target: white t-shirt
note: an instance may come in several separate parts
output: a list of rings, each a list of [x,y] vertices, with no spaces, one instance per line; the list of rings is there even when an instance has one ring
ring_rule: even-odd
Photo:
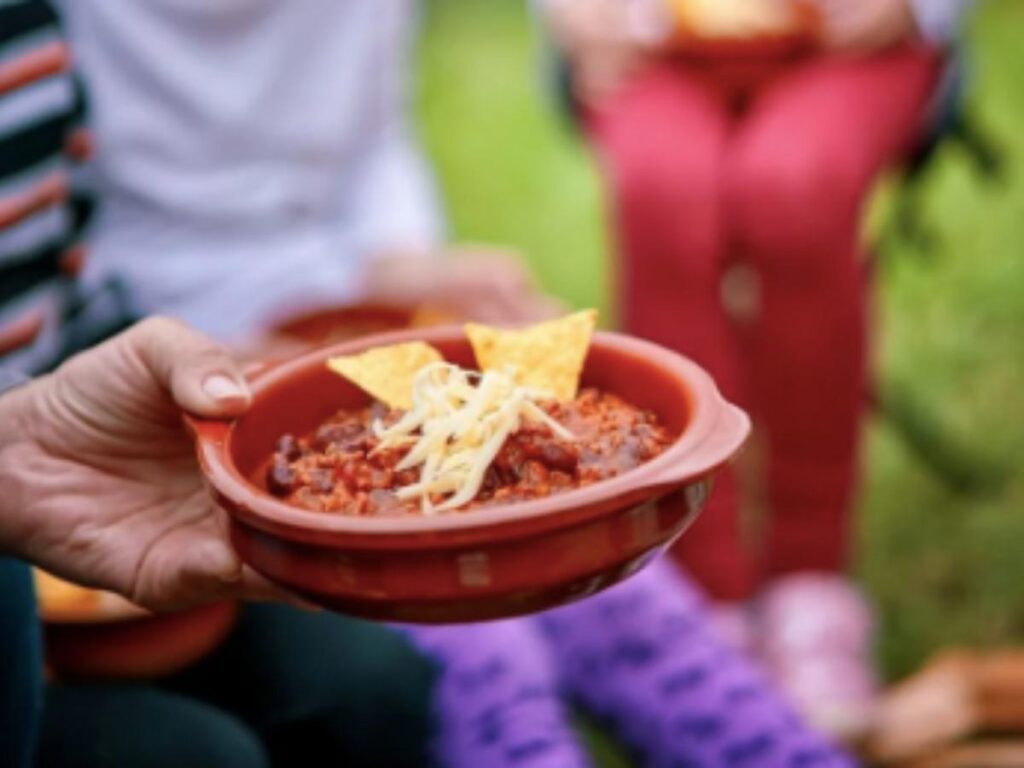
[[[91,239],[86,281],[116,274],[124,279],[140,311],[171,313],[222,339],[240,338],[300,307],[350,300],[359,292],[360,266],[377,251],[432,247],[443,235],[433,182],[406,120],[406,79],[416,7],[407,0],[61,0],[75,57],[88,88],[97,155],[85,178],[102,202]]]

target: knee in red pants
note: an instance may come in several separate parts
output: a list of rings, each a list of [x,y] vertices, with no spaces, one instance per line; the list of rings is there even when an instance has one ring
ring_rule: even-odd
[[[727,117],[713,97],[700,84],[689,81],[674,67],[655,67],[628,85],[607,108],[591,116],[589,125],[612,183],[620,234],[629,265],[645,272],[665,270],[665,274],[701,280],[710,278],[716,271],[722,245],[721,204],[722,174]]]
[[[843,266],[838,260],[855,252],[861,210],[870,180],[866,167],[852,153],[852,149],[830,139],[807,140],[766,131],[739,139],[726,168],[726,195],[734,241],[741,252],[755,255],[762,269],[779,272],[793,279],[814,278]]]

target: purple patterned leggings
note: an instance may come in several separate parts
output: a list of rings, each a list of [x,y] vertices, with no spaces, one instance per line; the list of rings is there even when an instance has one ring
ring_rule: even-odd
[[[751,663],[728,648],[712,631],[700,595],[668,562],[658,561],[630,580],[592,598],[530,618],[469,625],[401,628],[423,652],[435,660],[440,673],[434,699],[439,729],[435,754],[447,768],[575,768],[592,765],[570,726],[563,695],[599,719],[637,756],[639,765],[661,768],[849,768],[854,762],[805,726]]]

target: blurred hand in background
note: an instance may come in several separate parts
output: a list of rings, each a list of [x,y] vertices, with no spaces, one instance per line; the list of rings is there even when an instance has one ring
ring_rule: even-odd
[[[625,83],[628,78],[644,65],[656,51],[659,38],[665,31],[661,26],[668,22],[659,11],[665,8],[659,0],[547,0],[545,7],[551,29],[571,68],[575,94],[584,104],[593,107],[598,106]]]
[[[591,107],[597,106],[658,52],[659,46],[671,29],[671,11],[668,0],[547,0],[545,6],[550,26],[571,68],[575,93],[581,101]],[[822,43],[828,49],[851,52],[873,52],[898,43],[917,33],[913,10],[907,0],[808,0],[819,8],[822,18]],[[764,0],[791,6],[794,0]]]
[[[916,34],[917,29],[912,8],[907,0],[814,0],[822,12],[822,30],[823,42],[829,49],[853,52],[873,52],[896,44]]]
[[[380,256],[369,265],[364,300],[371,303],[408,307],[426,305],[438,307],[458,318],[493,323],[512,323],[536,321],[556,316],[564,311],[564,306],[555,299],[541,292],[530,275],[521,258],[513,251],[490,247],[461,246],[449,249],[442,257],[421,254],[391,254]]]

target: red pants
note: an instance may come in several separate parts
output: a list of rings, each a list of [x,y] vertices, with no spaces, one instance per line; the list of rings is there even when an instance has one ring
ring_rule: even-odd
[[[862,59],[817,57],[785,65],[738,101],[734,87],[710,82],[714,73],[676,62],[665,62],[643,73],[587,121],[610,183],[619,238],[619,304],[624,328],[689,355],[712,372],[724,393],[750,410],[763,432],[766,454],[765,500],[771,513],[762,550],[756,558],[742,546],[739,533],[736,480],[729,474],[721,478],[708,510],[678,545],[677,557],[720,600],[747,597],[760,577],[802,570],[841,570],[847,558],[848,518],[855,482],[859,429],[866,387],[866,280],[859,239],[862,206],[879,172],[899,159],[918,136],[939,69],[939,57],[932,52],[906,48]],[[739,263],[757,278],[757,310],[752,322],[737,324],[722,304],[723,274]]]

